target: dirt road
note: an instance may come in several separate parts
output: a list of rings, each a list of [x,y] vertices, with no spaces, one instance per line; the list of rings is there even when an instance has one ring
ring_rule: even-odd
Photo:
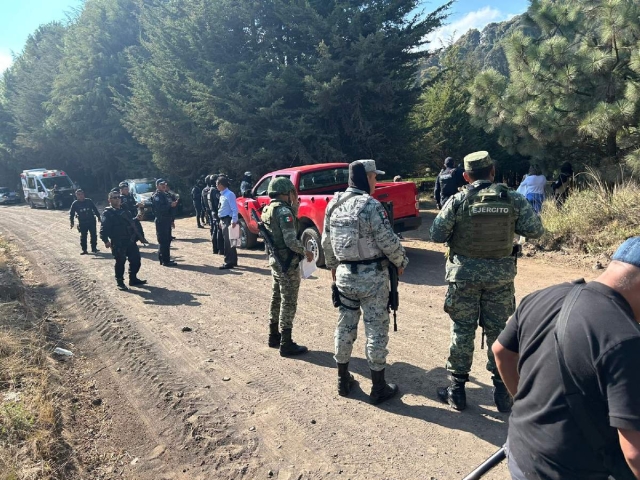
[[[178,219],[172,253],[181,266],[170,270],[155,262],[155,248],[142,248],[143,262],[140,277],[149,280],[149,285],[126,292],[115,290],[112,256],[100,244],[101,254],[80,257],[78,232],[69,229],[67,212],[38,210],[19,207],[0,207],[0,234],[13,241],[33,265],[33,275],[55,292],[63,315],[71,320],[64,327],[65,346],[77,353],[74,361],[83,363],[108,419],[93,447],[105,457],[125,452],[130,460],[92,471],[86,478],[170,479],[255,478],[300,479],[334,478],[355,479],[458,479],[500,447],[505,439],[507,416],[497,412],[492,402],[490,374],[485,370],[486,350],[480,350],[478,340],[468,398],[469,408],[460,414],[437,402],[435,389],[446,381],[445,361],[448,349],[449,319],[441,308],[445,291],[443,248],[428,242],[425,228],[404,240],[411,262],[402,280],[398,332],[390,334],[388,379],[398,383],[403,396],[376,408],[366,402],[371,383],[363,349],[363,332],[356,345],[351,367],[359,383],[350,399],[336,395],[336,372],[332,354],[336,311],[330,302],[330,275],[326,270],[302,284],[294,338],[312,351],[296,359],[284,359],[266,345],[271,278],[263,251],[240,251],[238,270],[220,271],[221,257],[212,255],[206,230],[197,230],[194,219]],[[540,287],[586,275],[577,269],[557,269],[540,261],[524,258],[520,262],[516,285],[518,298]],[[507,478],[503,465],[486,478]],[[153,223],[144,222],[148,239],[155,239]]]

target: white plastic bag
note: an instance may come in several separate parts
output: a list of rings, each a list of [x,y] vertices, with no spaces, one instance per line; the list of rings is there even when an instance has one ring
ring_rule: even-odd
[[[308,279],[317,269],[317,265],[315,259],[314,259],[310,262],[305,259],[300,262],[300,266],[301,276],[304,279]]]

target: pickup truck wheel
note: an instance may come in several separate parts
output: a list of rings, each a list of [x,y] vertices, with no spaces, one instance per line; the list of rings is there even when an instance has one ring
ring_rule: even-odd
[[[28,203],[30,208],[33,209],[37,208],[35,206],[35,205],[31,199],[28,199]]]
[[[239,223],[241,235],[241,248],[245,249],[254,248],[257,244],[258,236],[254,234],[249,230],[247,225],[244,219],[240,218]]]
[[[315,227],[307,227],[302,233],[301,237],[301,241],[304,246],[306,250],[311,250],[314,254],[314,258],[318,267],[323,267],[325,264],[325,260],[321,245],[321,237],[318,231]]]
[[[46,199],[44,201],[44,205],[45,209],[50,210],[52,210],[54,208],[51,202]]]

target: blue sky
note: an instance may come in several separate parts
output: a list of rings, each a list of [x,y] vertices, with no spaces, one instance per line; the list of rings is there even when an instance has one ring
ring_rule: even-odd
[[[18,54],[23,48],[27,38],[39,25],[53,21],[65,21],[69,13],[81,6],[83,0],[2,0],[0,7],[0,73],[11,64],[12,58],[11,52]],[[506,20],[512,16],[524,12],[529,4],[528,0],[457,0],[453,6],[446,26],[433,33],[428,37],[434,47],[440,46],[440,42],[444,41],[453,35],[456,39],[471,28],[481,29],[489,23]],[[431,11],[443,4],[445,0],[424,0],[421,6],[427,11]]]

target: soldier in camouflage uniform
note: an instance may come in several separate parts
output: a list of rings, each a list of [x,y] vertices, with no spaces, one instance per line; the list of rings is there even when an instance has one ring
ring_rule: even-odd
[[[493,374],[494,400],[499,411],[510,412],[512,400],[498,373],[491,347],[515,309],[514,280],[516,273],[516,258],[512,255],[514,233],[530,238],[538,238],[545,232],[541,222],[523,195],[509,190],[505,185],[494,183],[495,167],[488,153],[481,151],[466,156],[464,160],[465,179],[471,183],[465,190],[454,195],[436,217],[430,231],[432,241],[448,244],[446,276],[449,286],[445,299],[444,309],[452,319],[451,341],[447,369],[451,374],[451,384],[438,390],[439,398],[458,410],[464,410],[466,406],[465,384],[468,380],[473,358],[475,331],[481,321],[487,338],[488,363],[486,368]]]
[[[349,187],[345,192],[337,194],[327,206],[322,243],[326,264],[331,270],[340,295],[339,317],[335,337],[335,357],[338,367],[338,394],[345,397],[350,393],[353,377],[347,369],[355,340],[361,309],[363,313],[366,341],[365,352],[372,376],[371,402],[376,405],[394,396],[399,391],[396,385],[386,383],[385,378],[389,323],[388,303],[389,293],[389,283],[388,266],[390,261],[397,266],[400,276],[409,262],[406,253],[394,232],[383,206],[370,195],[375,191],[376,175],[385,173],[376,169],[375,160],[359,160],[349,165]]]
[[[270,252],[269,262],[272,272],[273,281],[272,286],[272,296],[270,310],[270,330],[268,342],[269,347],[275,348],[279,346],[281,356],[289,356],[298,355],[308,352],[307,347],[295,344],[292,339],[293,320],[295,316],[301,279],[299,263],[305,256],[309,262],[313,259],[313,253],[306,250],[297,236],[298,228],[297,212],[298,202],[297,192],[291,181],[287,178],[280,177],[275,179],[269,184],[268,193],[272,200],[269,205],[264,208],[262,219],[267,229],[271,234],[275,251]],[[276,254],[285,270],[275,260]]]

